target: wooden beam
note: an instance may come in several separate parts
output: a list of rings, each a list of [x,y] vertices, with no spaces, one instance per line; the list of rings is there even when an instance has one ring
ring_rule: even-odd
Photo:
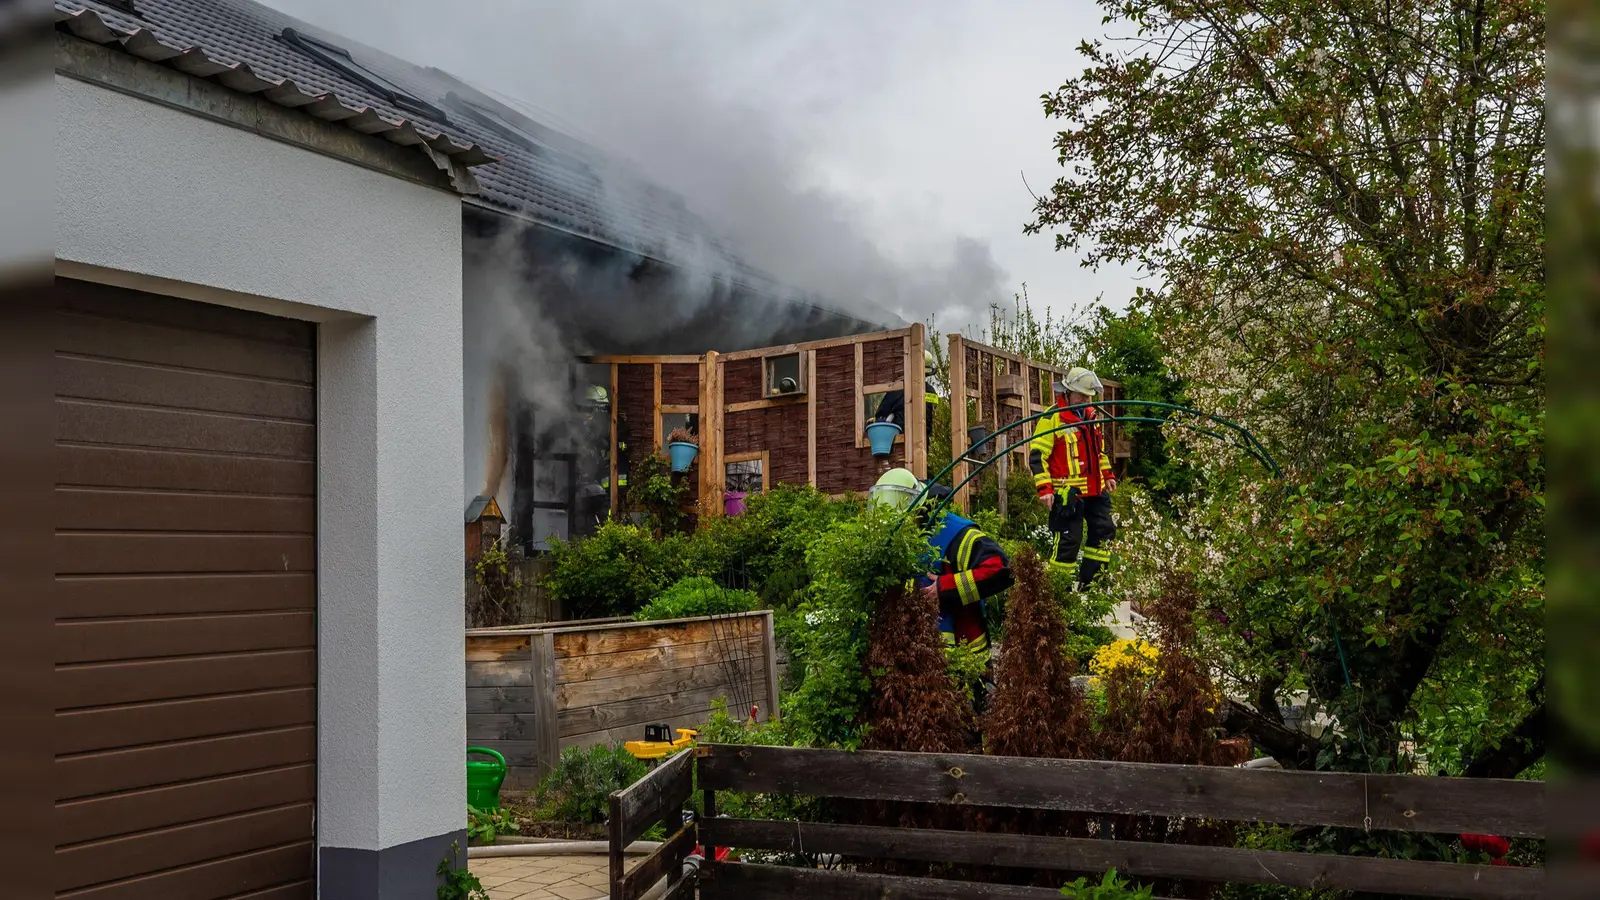
[[[965,345],[963,337],[959,334],[950,334],[949,341],[950,384],[948,392],[950,396],[952,457],[957,463],[952,472],[952,485],[958,484],[968,475],[968,464],[963,460],[970,447],[967,434],[967,423]],[[971,487],[964,487],[955,494],[953,502],[957,511],[965,515],[969,510]]]
[[[661,416],[662,396],[662,364],[658,362],[653,365],[653,388],[652,427],[653,441],[651,453],[658,455],[662,453],[663,439]]]
[[[531,636],[531,648],[530,659],[534,692],[534,739],[537,745],[541,774],[553,770],[558,763],[560,751],[558,732],[554,643],[554,636],[550,631]]]
[[[708,845],[797,852],[839,854],[844,856],[1080,872],[1101,872],[1114,868],[1123,875],[1219,882],[1246,883],[1481,900],[1510,900],[1543,895],[1543,870],[1535,868],[1519,868],[1422,861],[1115,840],[1051,837],[1016,834],[728,819],[702,821],[702,840]]]
[[[714,877],[702,878],[698,892],[702,900],[755,900],[759,898],[805,898],[809,900],[1060,900],[1060,892],[1052,888],[1017,886],[776,866],[724,862],[716,865]]]
[[[580,361],[599,364],[688,364],[697,363],[703,358],[695,355],[675,354],[667,355],[599,355],[579,357]]]
[[[700,408],[698,404],[663,404],[660,411],[664,414],[698,414]]]
[[[812,403],[811,396],[809,390],[806,396],[786,396],[778,398],[770,398],[726,404],[723,408],[726,413],[734,413],[771,408],[799,405],[803,403]]]
[[[907,464],[917,479],[927,479],[927,436],[926,381],[923,373],[926,344],[925,326],[921,323],[914,323],[906,340],[906,360],[904,374],[907,442],[906,446]]]
[[[699,769],[702,787],[751,793],[796,793],[816,796],[1136,815],[1175,816],[1363,828],[1369,815],[1373,829],[1441,833],[1481,832],[1511,837],[1545,836],[1545,786],[1537,781],[1255,770],[1237,768],[1029,758],[715,745],[703,748]]]
[[[898,390],[904,390],[907,384],[903,379],[899,381],[867,385],[863,385],[862,390],[863,394],[880,393]]]
[[[854,441],[858,447],[870,446],[864,435],[865,417],[864,413],[863,350],[861,343],[855,343],[853,348],[854,352],[854,381],[855,403],[854,419],[855,427]]]
[[[807,483],[815,488],[817,482],[817,452],[816,397],[817,393],[816,374],[816,350],[808,350],[806,354],[807,378],[808,389],[807,400]]]
[[[769,721],[779,721],[781,717],[777,660],[773,614],[771,610],[765,610],[762,625],[764,633],[764,643],[767,693],[768,697],[768,709],[767,716]]]
[[[704,411],[701,415],[699,425],[701,451],[700,468],[700,513],[702,520],[721,515],[724,511],[722,500],[725,478],[723,459],[724,439],[723,367],[717,351],[708,351],[700,367],[700,410]]]
[[[908,333],[910,329],[898,329],[889,331],[862,334],[770,347],[728,352],[721,357],[726,361],[732,361],[783,355],[803,351],[812,351],[834,347],[871,342],[901,337]]]
[[[618,454],[618,413],[620,404],[618,397],[618,366],[613,363],[610,367],[610,391],[608,396],[610,409],[610,466],[608,483],[610,499],[610,513],[613,518],[619,517],[619,490],[618,479],[619,475]]]

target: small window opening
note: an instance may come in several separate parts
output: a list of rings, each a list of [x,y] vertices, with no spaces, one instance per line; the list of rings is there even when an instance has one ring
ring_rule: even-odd
[[[758,458],[748,460],[728,462],[725,465],[725,491],[747,494],[759,493],[765,490],[765,477],[762,460]]]
[[[766,381],[766,392],[768,397],[775,397],[794,394],[803,394],[806,389],[801,364],[801,358],[799,352],[780,356],[765,357]]]

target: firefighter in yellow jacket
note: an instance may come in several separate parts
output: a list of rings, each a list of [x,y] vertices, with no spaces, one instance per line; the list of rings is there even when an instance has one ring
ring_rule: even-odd
[[[1075,577],[1080,590],[1087,588],[1110,557],[1107,545],[1116,536],[1109,495],[1115,486],[1115,477],[1106,452],[1103,424],[1078,424],[1096,419],[1095,407],[1075,411],[1064,408],[1103,397],[1104,388],[1099,378],[1087,368],[1073,367],[1062,380],[1054,381],[1055,407],[1037,421],[1029,452],[1029,462],[1040,501],[1050,510],[1049,527],[1055,540],[1050,565]],[[1056,431],[1063,425],[1075,426]]]

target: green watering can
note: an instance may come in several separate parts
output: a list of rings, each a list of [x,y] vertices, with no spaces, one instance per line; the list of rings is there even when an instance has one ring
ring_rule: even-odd
[[[468,805],[481,810],[491,810],[500,808],[499,792],[506,775],[506,761],[502,754],[492,749],[483,747],[469,747],[466,752],[469,758],[475,754],[490,756],[492,760],[467,759],[467,799]]]

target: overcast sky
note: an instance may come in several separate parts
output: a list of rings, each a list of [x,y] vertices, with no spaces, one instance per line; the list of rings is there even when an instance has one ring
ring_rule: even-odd
[[[1120,307],[1139,282],[1133,271],[1081,269],[1071,254],[1054,252],[1052,237],[1022,234],[1032,203],[1021,177],[1042,191],[1059,171],[1051,146],[1054,124],[1043,116],[1038,96],[1080,70],[1075,46],[1102,33],[1100,9],[1087,0],[787,0],[783,2],[620,0],[266,0],[272,7],[419,64],[438,66],[484,89],[521,101],[542,120],[632,159],[650,177],[678,190],[762,267],[808,288],[864,294],[914,320],[934,313],[943,330],[980,321],[992,299],[1007,302],[1024,281],[1033,300],[1063,312],[1102,297]]]

